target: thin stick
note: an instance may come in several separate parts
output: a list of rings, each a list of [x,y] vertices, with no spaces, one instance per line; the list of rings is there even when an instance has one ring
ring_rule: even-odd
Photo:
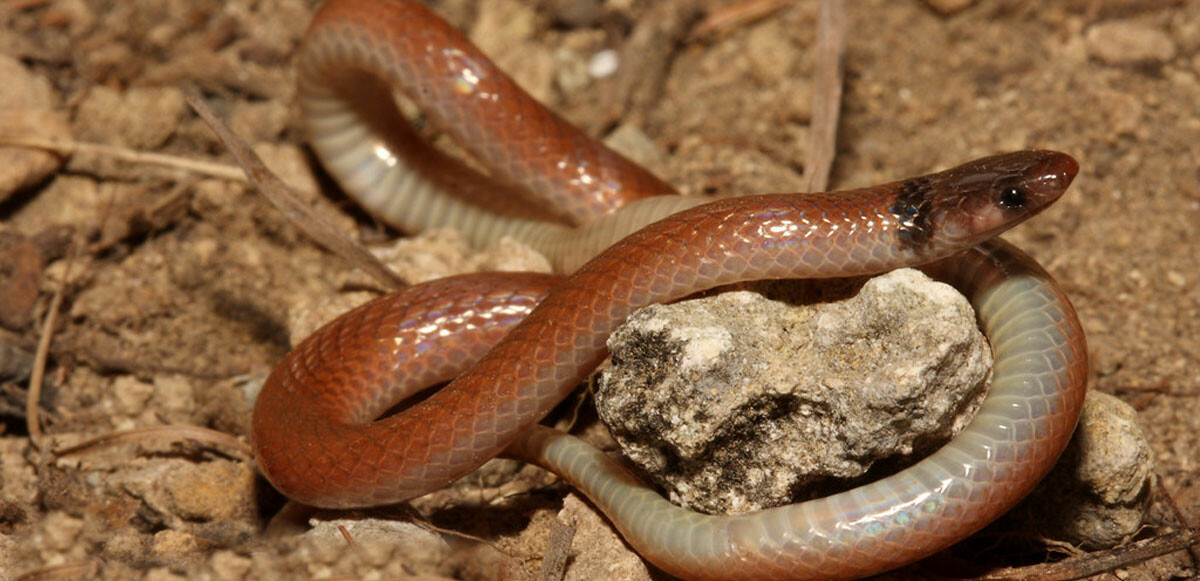
[[[719,37],[736,29],[755,23],[768,17],[789,5],[789,0],[745,0],[733,4],[713,7],[695,27],[691,33],[692,39],[711,39]]]
[[[564,577],[570,551],[571,544],[575,533],[575,527],[553,519],[551,529],[538,578],[538,581],[561,581]]]
[[[202,161],[108,145],[73,141],[51,140],[20,136],[1,136],[0,145],[5,146],[23,147],[47,150],[62,156],[68,156],[78,153],[92,153],[134,163],[154,165],[243,182],[248,181],[241,168],[232,165]]]
[[[1163,480],[1160,476],[1155,478],[1156,482],[1156,487],[1159,493],[1159,497],[1169,508],[1179,524],[1183,528],[1194,532],[1197,530],[1192,522],[1179,508],[1172,495],[1163,482]],[[1200,546],[1194,544],[1188,546],[1188,552],[1192,562],[1193,569],[1200,568]]]
[[[1001,570],[979,577],[979,581],[1024,580],[1035,579],[1041,581],[1069,581],[1095,575],[1173,552],[1183,550],[1200,543],[1200,536],[1193,530],[1170,533],[1106,551],[1090,553],[1056,562]]]
[[[89,578],[95,578],[100,574],[103,561],[96,557],[91,557],[86,561],[69,563],[42,567],[21,573],[13,577],[13,581],[34,581],[69,580]]]
[[[351,550],[355,552],[359,552],[359,548],[357,544],[352,536],[348,530],[344,525],[338,525],[337,529],[344,539]]]
[[[810,141],[805,172],[805,190],[811,192],[826,191],[833,162],[836,152],[836,140],[843,86],[843,64],[845,45],[845,12],[842,0],[822,0],[818,20],[817,56],[814,77],[813,113],[810,129]]]
[[[405,286],[404,281],[367,250],[340,231],[326,218],[301,201],[282,181],[270,171],[247,143],[242,140],[217,117],[194,88],[184,89],[186,101],[219,137],[252,182],[259,190],[286,218],[317,243],[360,268],[389,288],[399,288]]]
[[[81,235],[77,234],[71,251],[66,260],[62,279],[51,301],[43,323],[32,367],[26,401],[26,423],[33,449],[41,451],[43,446],[43,435],[40,423],[40,401],[45,371],[58,314],[67,288],[70,283],[71,270],[79,253]]]
[[[40,451],[42,447],[42,430],[40,424],[40,412],[39,402],[41,395],[41,389],[51,341],[53,336],[53,329],[57,319],[57,314],[62,302],[66,281],[62,282],[56,290],[43,324],[31,373],[26,402],[26,419],[27,427],[33,447]]]
[[[56,451],[56,456],[63,457],[83,453],[95,448],[106,447],[149,440],[153,440],[160,443],[164,441],[180,441],[189,440],[234,452],[246,458],[253,458],[253,453],[248,445],[229,434],[203,427],[186,425],[166,425],[140,428],[108,433]]]
[[[603,121],[605,125],[621,123],[644,126],[648,111],[659,105],[672,61],[686,36],[689,25],[695,17],[698,9],[695,3],[675,0],[652,3],[645,17],[640,19],[620,51],[621,63],[611,84],[607,87],[607,101],[612,104]]]

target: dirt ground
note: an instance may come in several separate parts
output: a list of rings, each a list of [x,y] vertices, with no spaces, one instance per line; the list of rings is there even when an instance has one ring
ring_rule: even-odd
[[[157,579],[392,578],[416,573],[466,579],[533,578],[539,570],[556,514],[565,509],[602,524],[575,533],[570,578],[646,578],[644,567],[580,501],[536,469],[509,467],[514,483],[481,476],[412,506],[335,516],[304,537],[268,537],[264,525],[284,504],[235,448],[171,443],[167,436],[52,457],[34,451],[26,424],[26,372],[53,295],[68,277],[40,400],[43,429],[57,448],[120,430],[157,425],[200,425],[247,440],[251,395],[294,342],[292,319],[324,302],[362,300],[370,281],[306,239],[255,192],[237,181],[80,151],[58,168],[53,157],[2,162],[28,182],[0,204],[0,327],[0,579]],[[1082,172],[1063,201],[1006,236],[1044,264],[1070,293],[1088,334],[1094,390],[1115,394],[1136,408],[1154,448],[1161,493],[1140,540],[1179,528],[1171,503],[1195,526],[1200,513],[1200,212],[1200,2],[1117,0],[980,0],[952,15],[915,0],[849,2],[843,109],[831,187],[857,187],[924,173],[992,153],[1034,147],[1067,151],[1081,161]],[[290,63],[315,2],[299,0],[5,0],[0,15],[0,132],[111,145],[199,161],[231,162],[222,145],[185,105],[179,87],[188,82],[288,180],[315,194],[308,201],[371,247],[389,245],[399,273],[413,282],[494,263],[469,251],[453,232],[391,242],[399,234],[380,227],[337,191],[304,148]],[[782,2],[759,19],[718,21],[715,32],[696,33],[697,22],[764,2],[589,0],[445,0],[434,5],[539,98],[593,134],[641,132],[649,141],[632,154],[687,194],[798,191],[807,158],[817,4],[813,1]],[[623,47],[649,15],[663,20],[665,41],[605,79],[588,76],[588,60],[601,49]],[[1193,556],[1179,551],[1099,578],[1180,579],[1198,575]],[[924,563],[892,575],[896,578],[929,578],[940,569]],[[995,565],[1025,565],[1028,557],[999,557]],[[1039,545],[1034,554],[1062,554]]]

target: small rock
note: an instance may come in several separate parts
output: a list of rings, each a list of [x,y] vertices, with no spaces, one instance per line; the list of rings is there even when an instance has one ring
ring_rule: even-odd
[[[562,510],[557,514],[557,520],[575,528],[566,574],[564,576],[565,581],[597,579],[646,580],[658,578],[652,575],[645,561],[632,550],[593,506],[574,492],[564,497]]]
[[[246,517],[245,511],[255,506],[255,471],[245,463],[220,460],[214,460],[209,462],[182,465],[168,473],[162,484],[168,497],[170,513],[191,521],[208,521],[229,520]]]
[[[1110,65],[1161,65],[1175,57],[1177,50],[1175,43],[1166,32],[1150,25],[1126,21],[1112,21],[1095,25],[1087,31],[1085,39],[1088,56]]]
[[[587,89],[593,78],[589,73],[589,64],[586,58],[578,52],[560,48],[554,51],[553,55],[555,59],[555,83],[564,95],[574,95]]]
[[[0,232],[0,295],[6,298],[0,302],[0,326],[13,330],[22,330],[32,321],[33,309],[39,293],[39,286],[42,278],[43,264],[41,249],[33,239],[11,232]],[[0,362],[0,369],[5,366]]]
[[[925,0],[927,5],[939,13],[946,16],[954,14],[963,10],[974,4],[974,0]]]
[[[147,558],[150,547],[148,539],[139,532],[131,527],[124,527],[117,530],[106,533],[102,552],[100,556],[106,559],[112,559],[122,563],[136,562]]]
[[[25,460],[31,446],[28,439],[9,437],[0,439],[0,482],[3,486],[3,501],[5,514],[0,515],[6,517],[7,524],[13,524],[15,515],[12,511],[15,503],[15,510],[28,510],[36,501],[46,505],[45,500],[38,501],[41,496],[40,487],[45,485],[46,478],[44,474],[40,477],[33,464]],[[0,557],[4,554],[0,549]]]
[[[588,75],[595,79],[603,79],[611,76],[616,73],[620,65],[620,58],[617,52],[614,50],[606,48],[598,51],[592,55],[587,64]]]
[[[621,124],[604,139],[604,144],[639,164],[649,168],[665,166],[666,156],[661,148],[636,125],[632,124]]]
[[[4,88],[0,93],[0,135],[6,135],[48,140],[68,141],[72,139],[69,126],[64,115],[56,110],[60,98],[46,79],[32,73],[14,58],[0,54],[0,79],[4,79]],[[59,156],[47,151],[22,147],[0,147],[0,202],[6,199],[14,192],[42,181],[61,166],[62,160]]]
[[[77,131],[81,139],[126,146],[139,149],[152,149],[162,145],[178,128],[187,107],[182,93],[178,88],[136,87],[123,92],[100,85],[93,87],[79,105],[75,119]]]
[[[194,418],[198,398],[189,379],[179,375],[158,375],[153,379],[154,389],[154,408],[157,414],[171,422],[185,423]]]
[[[312,166],[301,148],[293,144],[257,143],[253,149],[260,157],[266,166],[305,200],[314,203],[320,196],[321,188],[313,171]],[[337,226],[347,231],[353,230],[354,220],[334,220]]]
[[[187,577],[175,574],[168,567],[160,567],[156,568],[152,568],[146,571],[142,581],[187,581]]]
[[[442,228],[423,232],[416,236],[396,240],[388,247],[377,247],[372,249],[373,253],[397,273],[403,279],[411,284],[415,284],[469,271],[466,263],[471,252],[467,239],[456,229]]]
[[[71,548],[75,543],[84,526],[84,521],[60,512],[52,512],[45,517],[42,523],[44,534],[42,541],[31,546],[43,546],[52,550],[62,551]]]
[[[211,563],[212,570],[217,579],[244,579],[251,568],[252,564],[251,559],[237,554],[229,550],[221,550],[212,554]]]
[[[379,296],[378,294],[363,291],[313,297],[291,306],[287,322],[290,345],[297,345],[317,330],[337,317]]]
[[[473,272],[487,272],[491,271],[506,272],[530,272],[549,273],[553,270],[549,262],[544,255],[524,244],[510,237],[504,237],[491,244],[478,253],[467,258],[467,267]]]
[[[600,415],[626,454],[682,506],[710,513],[745,512],[796,501],[800,489],[860,476],[879,460],[934,449],[962,428],[982,399],[991,364],[990,352],[967,301],[949,286],[931,281],[917,271],[904,269],[871,280],[854,296],[839,301],[798,306],[741,291],[670,305],[655,305],[639,311],[608,340],[613,364],[602,376],[596,397]]]
[[[198,550],[199,545],[195,538],[187,532],[170,529],[165,529],[154,534],[152,542],[151,549],[155,556],[165,560],[177,560]]]
[[[357,546],[359,555],[366,560],[378,564],[402,562],[405,568],[418,573],[431,573],[437,571],[438,566],[450,553],[450,546],[440,535],[413,523],[371,518],[338,518],[330,520],[315,518],[309,521],[313,528],[300,537],[300,551],[305,554],[307,559],[317,563],[334,564],[342,560],[347,554],[345,535],[349,535]]]
[[[6,340],[0,340],[0,383],[14,383],[21,382],[30,377],[34,357],[30,350],[21,345],[14,344]]]
[[[781,20],[769,20],[752,28],[746,39],[744,52],[748,66],[748,71],[761,86],[768,87],[778,86],[787,80],[796,77],[795,71],[787,63],[798,63],[802,58],[802,49],[795,41],[796,32]]]
[[[252,143],[282,141],[281,136],[288,127],[291,111],[284,102],[272,100],[259,102],[236,101],[233,106],[229,120],[229,126],[237,135]]]
[[[604,7],[601,0],[550,0],[545,5],[555,20],[571,28],[586,28],[598,25],[604,13]]]
[[[1094,391],[1087,394],[1079,423],[1073,438],[1054,469],[1016,513],[1016,517],[1047,537],[1070,542],[1090,550],[1113,547],[1139,531],[1148,514],[1155,480],[1153,452],[1144,432],[1137,424],[1135,410],[1114,396]]]
[[[123,416],[135,417],[145,411],[147,403],[154,392],[153,384],[141,381],[134,376],[124,375],[115,378],[109,391],[114,399],[113,410]]]
[[[486,0],[478,4],[478,15],[469,36],[481,50],[524,89],[540,102],[550,102],[555,97],[554,88],[556,63],[551,49],[531,41],[538,33],[538,15],[531,4],[514,0]]]

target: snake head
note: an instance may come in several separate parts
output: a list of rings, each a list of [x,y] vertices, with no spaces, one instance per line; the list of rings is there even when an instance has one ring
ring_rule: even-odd
[[[1041,211],[1063,194],[1078,172],[1078,162],[1069,155],[1055,151],[1031,150],[985,157],[941,172],[900,182],[900,192],[891,210],[899,222],[899,232],[903,242],[913,246],[940,245],[972,246],[1016,225]]]

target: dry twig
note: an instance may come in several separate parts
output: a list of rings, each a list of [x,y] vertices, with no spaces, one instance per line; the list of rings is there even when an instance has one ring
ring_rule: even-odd
[[[691,33],[692,38],[698,40],[709,40],[720,37],[734,30],[754,23],[764,19],[790,4],[790,0],[745,0],[734,4],[716,7],[705,15],[704,19],[698,23]]]
[[[813,116],[810,126],[810,141],[805,172],[805,190],[810,192],[825,191],[828,186],[830,173],[836,152],[836,139],[842,94],[846,19],[842,0],[822,0],[818,22],[816,70],[814,74]]]
[[[61,281],[48,307],[41,331],[30,376],[26,402],[26,421],[31,443],[39,452],[43,447],[43,435],[40,422],[40,401],[46,365],[57,319],[66,290],[70,283],[71,272],[78,254],[78,249],[83,245],[77,237],[75,248],[68,256]]]
[[[57,456],[62,457],[86,452],[94,448],[105,447],[144,441],[152,441],[157,443],[189,440],[234,452],[246,458],[253,458],[253,452],[247,444],[227,433],[197,426],[181,425],[165,425],[131,429],[105,434],[55,451]]]
[[[86,561],[69,563],[43,567],[25,572],[13,577],[13,581],[42,581],[87,579],[96,578],[101,572],[102,560],[93,557]]]
[[[667,74],[680,43],[684,40],[689,24],[696,16],[696,5],[691,2],[666,1],[654,3],[645,17],[641,18],[620,51],[620,63],[612,82],[607,88],[607,101],[613,104],[602,121],[607,125],[619,123],[643,125],[648,112],[661,101]]]
[[[1173,552],[1187,549],[1200,543],[1200,535],[1195,531],[1178,531],[1109,550],[1089,553],[1055,562],[1001,570],[979,577],[977,581],[1009,581],[1026,580],[1049,581],[1068,581],[1087,577],[1110,571]]]
[[[184,94],[190,105],[218,136],[242,168],[249,179],[259,190],[285,217],[313,240],[366,272],[389,288],[405,287],[404,281],[363,247],[340,231],[326,218],[301,201],[286,184],[269,170],[249,145],[232,132],[208,107],[194,88],[187,88]]]
[[[551,529],[538,578],[539,581],[561,581],[564,577],[570,549],[576,527],[554,520]]]
[[[22,136],[2,136],[0,140],[0,145],[6,146],[23,147],[46,150],[64,156],[68,156],[78,153],[92,153],[138,164],[154,165],[216,177],[245,182],[247,179],[240,167],[225,164],[195,160],[157,153],[135,150],[123,147],[74,141],[51,140]]]

